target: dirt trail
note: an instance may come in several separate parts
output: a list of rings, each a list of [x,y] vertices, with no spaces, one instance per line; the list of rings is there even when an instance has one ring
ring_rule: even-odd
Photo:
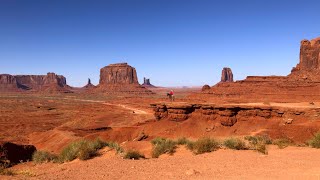
[[[184,148],[179,148],[173,156],[163,155],[158,159],[151,159],[135,161],[131,160],[125,160],[113,154],[115,152],[106,152],[100,157],[87,161],[82,161],[76,160],[70,163],[33,165],[31,163],[17,166],[13,169],[23,170],[32,174],[36,177],[27,177],[34,179],[43,179],[47,180],[52,179],[316,179],[320,179],[320,162],[319,149],[293,147],[289,147],[285,149],[279,149],[274,146],[269,146],[269,155],[265,155],[252,151],[219,150],[215,152],[195,156],[189,151]],[[25,175],[20,175],[12,179],[22,179],[26,177]]]

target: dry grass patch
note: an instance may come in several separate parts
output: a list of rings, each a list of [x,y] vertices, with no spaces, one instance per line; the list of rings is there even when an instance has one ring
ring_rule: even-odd
[[[238,138],[228,138],[230,139],[226,139],[223,144],[224,144],[225,147],[230,149],[239,150],[246,150],[249,148],[245,145],[247,144],[242,140]]]
[[[138,160],[142,158],[143,159],[146,157],[138,151],[134,150],[129,150],[125,153],[124,158],[125,159],[129,159]]]
[[[320,132],[318,132],[312,139],[308,141],[308,143],[311,147],[316,148],[320,148]]]
[[[293,144],[292,140],[291,140],[287,138],[279,138],[281,139],[277,139],[273,141],[273,144],[276,145],[281,149],[283,149],[291,145],[293,145]]]
[[[153,158],[157,158],[161,155],[166,153],[172,155],[175,151],[177,147],[176,142],[172,140],[163,138],[156,138],[151,141],[151,142],[153,146],[152,155]]]
[[[219,149],[220,148],[219,143],[215,140],[211,138],[201,138],[194,142],[191,142],[191,141],[187,144],[187,148],[194,152],[196,154],[201,154],[214,151]]]

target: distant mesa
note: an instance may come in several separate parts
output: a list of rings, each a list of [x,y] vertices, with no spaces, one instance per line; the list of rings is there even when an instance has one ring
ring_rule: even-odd
[[[86,85],[82,88],[87,89],[91,89],[97,87],[95,86],[91,83],[91,79],[89,78],[88,77],[88,81],[87,85]]]
[[[219,83],[207,90],[202,92],[202,98],[210,99],[216,101],[220,101],[223,99],[224,102],[228,101],[233,102],[250,102],[254,101],[269,102],[309,102],[320,101],[320,38],[317,38],[310,41],[306,40],[301,41],[300,52],[300,60],[296,67],[294,67],[288,76],[249,76],[245,79],[231,83]],[[231,69],[223,68],[221,82],[233,81]],[[193,96],[199,98],[200,95],[195,95]]]
[[[150,79],[148,79],[144,77],[144,83],[142,85],[143,87],[150,88],[154,88],[157,86],[155,86],[150,83]]]
[[[138,81],[136,69],[126,63],[119,63],[115,64],[111,64],[105,67],[101,68],[100,73],[100,79],[98,87],[97,85],[96,91],[107,93],[119,93],[140,94],[152,94],[152,91],[148,90],[144,87],[140,85]]]
[[[0,77],[0,91],[3,92],[19,92],[23,91],[40,92],[50,92],[48,93],[61,92],[68,93],[72,92],[70,87],[67,85],[65,76],[57,75],[54,73],[47,73],[47,75],[17,75],[1,74]]]
[[[231,82],[235,81],[233,79],[233,74],[231,68],[225,67],[224,67],[222,71],[221,80],[221,82]]]

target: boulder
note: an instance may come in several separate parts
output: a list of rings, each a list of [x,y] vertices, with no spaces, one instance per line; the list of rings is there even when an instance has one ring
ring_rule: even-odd
[[[32,160],[32,156],[33,154],[36,150],[35,146],[31,145],[24,145],[16,144],[9,142],[0,142],[0,164],[3,163],[8,163],[11,165],[16,164],[21,162],[25,162],[31,160]]]

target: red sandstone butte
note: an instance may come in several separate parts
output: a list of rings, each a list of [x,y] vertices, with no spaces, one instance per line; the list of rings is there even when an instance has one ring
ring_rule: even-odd
[[[231,68],[225,67],[224,67],[222,71],[221,80],[220,82],[233,82],[233,74]]]

